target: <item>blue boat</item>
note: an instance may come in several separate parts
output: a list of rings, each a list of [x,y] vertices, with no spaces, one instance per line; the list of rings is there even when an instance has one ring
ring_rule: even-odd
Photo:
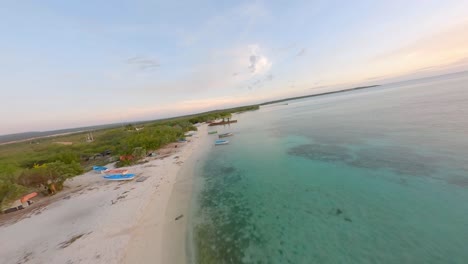
[[[107,167],[101,166],[93,166],[93,170],[97,172],[101,172],[107,170]]]
[[[119,181],[131,180],[135,178],[135,174],[115,174],[111,175],[104,176],[102,177],[108,180]]]
[[[227,140],[216,140],[215,143],[215,145],[224,145],[229,143],[229,141]]]

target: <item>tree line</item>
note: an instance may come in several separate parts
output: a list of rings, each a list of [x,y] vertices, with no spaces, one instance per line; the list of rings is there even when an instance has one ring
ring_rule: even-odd
[[[127,125],[122,127],[102,130],[93,132],[95,141],[90,142],[86,141],[87,132],[53,138],[49,138],[0,146],[0,208],[3,208],[26,193],[34,191],[41,191],[47,196],[61,190],[66,179],[81,174],[90,169],[94,165],[104,165],[113,160],[117,160],[121,156],[131,156],[137,150],[145,152],[151,152],[167,144],[184,138],[185,132],[197,130],[194,124],[226,118],[230,118],[232,113],[254,110],[258,109],[258,106],[250,106],[246,107],[236,108],[221,111],[216,111],[190,116],[139,124],[140,129],[133,125]],[[138,160],[141,155],[134,159],[121,161],[119,165],[130,165]],[[72,145],[55,144],[59,141],[73,141]]]

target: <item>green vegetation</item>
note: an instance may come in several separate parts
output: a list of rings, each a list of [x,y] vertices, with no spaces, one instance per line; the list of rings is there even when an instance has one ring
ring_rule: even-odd
[[[232,113],[259,109],[257,105],[219,111],[215,111],[194,115],[143,123],[139,122],[138,126],[130,124],[120,127],[100,130],[92,132],[94,140],[89,143],[88,132],[84,132],[68,135],[44,138],[4,145],[0,145],[0,208],[4,207],[28,192],[35,191],[41,191],[46,194],[52,194],[56,191],[60,191],[65,180],[91,169],[93,165],[104,165],[110,162],[117,161],[122,155],[124,159],[117,164],[122,166],[130,165],[148,153],[177,140],[184,137],[185,132],[197,129],[193,124],[224,118],[230,118]]]
[[[230,119],[232,115],[232,113],[241,113],[241,112],[257,110],[259,109],[259,105],[254,105],[252,106],[247,106],[229,109],[221,111],[214,111],[201,114],[192,117],[188,120],[192,123],[198,123],[210,121],[213,121],[217,119]]]

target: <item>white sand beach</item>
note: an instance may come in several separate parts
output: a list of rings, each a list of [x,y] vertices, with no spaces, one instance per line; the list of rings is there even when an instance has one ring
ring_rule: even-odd
[[[145,163],[129,167],[130,172],[137,175],[134,180],[122,182],[108,181],[92,171],[76,177],[66,182],[64,191],[36,203],[24,210],[7,215],[0,215],[0,263],[186,263],[186,227],[192,187],[190,178],[193,174],[193,167],[197,159],[198,151],[210,145],[210,139],[207,135],[207,125],[201,125],[197,133],[186,143],[174,143],[159,151],[162,155],[150,159]]]

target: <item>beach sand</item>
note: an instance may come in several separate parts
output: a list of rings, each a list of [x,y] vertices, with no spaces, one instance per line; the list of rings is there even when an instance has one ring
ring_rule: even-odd
[[[131,173],[136,173],[136,178],[131,181],[120,182],[104,180],[101,176],[92,171],[67,181],[64,190],[58,194],[41,200],[29,208],[15,213],[0,216],[0,263],[186,263],[186,229],[191,193],[191,177],[200,149],[210,146],[206,124],[198,127],[198,132],[185,143],[173,143],[158,151],[160,155],[142,164],[128,167]]]
[[[211,145],[213,137],[207,136],[207,131],[205,126],[203,129],[199,129],[203,135],[199,137],[193,147],[193,151],[198,152],[194,155],[191,155],[184,158],[185,162],[183,167],[178,170],[175,182],[172,183],[171,194],[160,195],[156,192],[150,200],[155,201],[165,198],[164,202],[158,204],[165,207],[153,206],[153,201],[149,204],[138,226],[133,234],[131,242],[125,256],[124,263],[169,263],[177,264],[188,263],[187,256],[189,244],[187,240],[188,231],[187,226],[189,222],[193,182],[193,177],[196,167],[213,145]]]

